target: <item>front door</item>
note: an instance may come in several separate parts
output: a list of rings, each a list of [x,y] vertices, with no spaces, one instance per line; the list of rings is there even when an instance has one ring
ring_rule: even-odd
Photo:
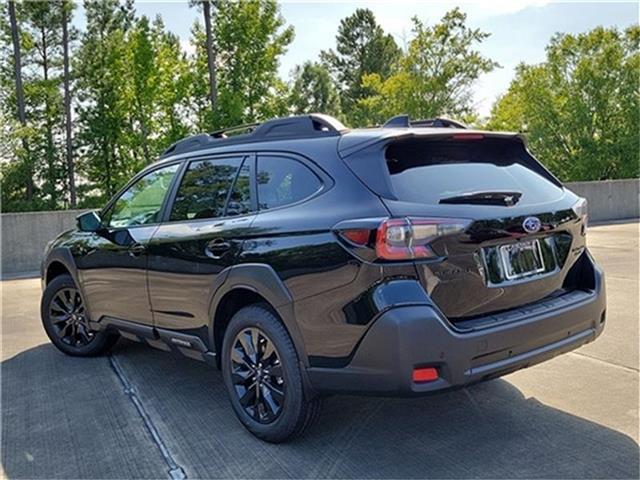
[[[180,165],[174,164],[151,171],[137,179],[105,209],[102,215],[103,228],[95,233],[88,234],[87,243],[83,248],[84,253],[77,258],[78,272],[89,311],[93,320],[98,322],[105,316],[149,325],[153,323],[147,288],[146,273],[148,257],[146,251],[148,243],[159,224],[168,191]]]
[[[221,157],[193,160],[188,165],[181,180],[165,222],[155,232],[148,247],[149,259],[148,277],[150,297],[156,328],[177,330],[187,334],[200,336],[205,342],[210,318],[210,301],[215,290],[224,279],[218,276],[233,263],[254,217],[255,206],[251,194],[251,177],[253,157],[237,156]]]

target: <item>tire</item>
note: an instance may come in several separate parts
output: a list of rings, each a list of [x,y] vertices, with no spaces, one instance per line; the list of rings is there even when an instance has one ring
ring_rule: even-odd
[[[250,305],[239,310],[232,318],[226,330],[223,342],[221,363],[224,380],[234,412],[247,430],[257,437],[267,442],[278,443],[291,439],[299,435],[312,424],[319,414],[320,406],[318,399],[312,399],[304,384],[299,360],[291,338],[278,318],[267,308],[261,305]],[[259,345],[252,354],[251,345]]]
[[[89,329],[82,296],[70,275],[66,274],[54,278],[44,290],[41,302],[41,317],[44,329],[51,341],[57,349],[70,356],[94,356],[107,352],[117,341],[119,336],[113,332],[101,331],[93,331]]]

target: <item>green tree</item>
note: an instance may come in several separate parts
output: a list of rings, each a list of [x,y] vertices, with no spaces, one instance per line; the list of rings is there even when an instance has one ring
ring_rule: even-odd
[[[319,63],[307,62],[301,66],[297,66],[294,70],[290,95],[289,100],[292,112],[298,114],[320,112],[339,117],[341,116],[340,103],[340,98],[331,78],[330,74],[325,66]]]
[[[416,17],[413,18],[413,37],[409,44],[407,51],[398,62],[395,72],[386,80],[378,74],[366,75],[363,79],[363,85],[371,90],[373,94],[359,101],[359,108],[364,112],[370,123],[380,123],[392,116],[402,112],[413,118],[426,118],[445,115],[465,117],[473,114],[472,89],[473,83],[483,74],[489,72],[498,67],[497,63],[483,56],[474,48],[490,35],[478,29],[471,29],[466,24],[466,15],[457,8],[446,13],[439,23],[428,27]]]
[[[355,108],[360,100],[367,97],[371,93],[370,88],[362,83],[362,78],[367,75],[376,74],[383,82],[392,74],[394,65],[401,55],[401,51],[391,35],[385,33],[382,27],[378,24],[372,11],[368,9],[357,9],[352,15],[341,20],[336,39],[336,48],[321,52],[321,59],[327,65],[335,80],[341,96],[342,106],[350,122],[357,124],[363,120]]]
[[[60,147],[63,136],[64,115],[61,91],[62,77],[62,32],[63,8],[62,3],[27,2],[23,3],[25,42],[31,45],[25,58],[33,72],[32,76],[26,78],[25,88],[28,117],[35,134],[30,145],[30,152],[39,168],[39,175],[42,180],[42,192],[50,209],[58,208],[60,199],[64,194],[66,178],[66,164]]]
[[[188,114],[189,108],[190,81],[189,62],[186,55],[182,50],[179,37],[167,31],[160,17],[153,22],[152,37],[154,45],[154,55],[157,73],[156,98],[154,99],[155,111],[154,115],[157,119],[155,128],[156,136],[154,154],[159,154],[165,148],[176,141],[188,135],[190,131]]]
[[[219,63],[218,74],[218,105],[213,127],[224,126],[255,121],[272,116],[274,103],[272,98],[282,86],[277,74],[279,60],[294,37],[293,27],[286,27],[275,0],[246,0],[241,2],[225,1],[218,2],[216,20],[214,27],[214,41]]]
[[[77,203],[77,199],[75,181],[75,165],[73,145],[73,130],[71,100],[70,48],[70,43],[76,31],[72,30],[70,35],[69,25],[75,4],[67,0],[63,0],[62,5],[62,36],[63,58],[63,78],[64,100],[65,132],[65,147],[66,157],[67,177],[69,192],[69,206],[76,209]]]
[[[202,10],[204,22],[204,31],[198,33],[204,33],[204,36],[200,35],[197,40],[204,42],[200,46],[203,50],[206,59],[208,87],[209,87],[208,93],[210,102],[211,116],[216,110],[218,91],[217,68],[217,53],[214,38],[214,34],[212,26],[215,21],[217,10],[216,10],[219,0],[190,0],[190,6],[196,6]]]
[[[635,177],[640,174],[638,147],[640,143],[640,27],[634,26],[622,32],[617,29],[597,28],[589,32],[577,35],[557,34],[548,45],[546,61],[538,65],[520,65],[507,93],[500,98],[494,106],[487,127],[493,129],[527,131],[531,150],[555,173],[564,181]]]
[[[153,103],[157,95],[157,83],[158,75],[156,63],[154,59],[155,54],[149,19],[144,15],[136,24],[131,33],[130,40],[130,50],[132,66],[131,77],[132,81],[134,105],[132,111],[137,133],[135,143],[140,146],[142,158],[150,160],[150,133],[154,127],[153,122],[153,115],[155,107]]]
[[[0,162],[1,199],[3,211],[14,211],[27,210],[34,205],[36,190],[34,182],[34,167],[28,143],[31,130],[27,124],[23,78],[23,44],[20,25],[22,18],[19,4],[12,0],[7,3],[6,15],[0,16],[0,33],[1,37],[0,48],[0,112],[2,123],[0,154],[4,161]]]
[[[64,120],[61,90],[62,84],[63,45],[62,30],[64,7],[62,3],[25,2],[18,4],[11,2],[9,8],[13,55],[9,62],[14,70],[15,84],[11,88],[5,80],[5,70],[2,74],[3,97],[9,102],[15,100],[18,113],[18,127],[11,135],[20,139],[21,146],[12,152],[12,166],[3,166],[3,184],[14,184],[22,191],[21,184],[25,185],[24,201],[19,204],[9,204],[9,209],[40,208],[56,209],[67,205],[67,165],[60,149],[64,136]],[[15,182],[9,177],[18,175]]]
[[[275,0],[249,0],[241,2],[223,0],[216,2],[216,12],[213,34],[214,49],[216,53],[217,105],[213,113],[210,108],[210,89],[206,80],[209,75],[206,31],[198,21],[192,26],[191,41],[196,50],[191,60],[190,71],[190,103],[196,131],[210,131],[216,128],[251,122],[286,113],[287,103],[286,86],[277,75],[279,60],[293,39],[293,27],[286,27]]]
[[[165,30],[164,24],[159,17],[151,24],[147,17],[143,16],[136,21],[128,36],[128,48],[131,76],[131,96],[133,108],[129,108],[130,145],[136,152],[136,162],[142,166],[154,160],[168,145],[185,136],[188,132],[186,121],[179,113],[188,107],[188,65],[185,55],[181,51],[178,37]]]
[[[77,75],[78,119],[79,132],[77,136],[80,147],[82,172],[89,182],[83,188],[85,193],[96,199],[86,198],[85,204],[101,203],[106,196],[111,196],[140,166],[135,160],[134,152],[130,151],[130,120],[128,112],[131,108],[131,73],[129,66],[127,37],[134,20],[132,2],[122,5],[116,0],[92,0],[84,3],[87,26],[75,59],[75,68]]]
[[[190,109],[189,114],[192,118],[196,131],[212,131],[218,123],[214,123],[214,113],[211,107],[211,100],[209,83],[204,80],[209,77],[206,33],[201,23],[196,21],[192,26],[190,42],[195,48],[195,54],[190,58],[188,71],[189,99]]]

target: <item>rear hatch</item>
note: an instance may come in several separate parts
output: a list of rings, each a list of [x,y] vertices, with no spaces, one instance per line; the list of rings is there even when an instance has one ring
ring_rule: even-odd
[[[451,321],[455,322],[528,305],[549,296],[560,295],[576,287],[567,283],[567,272],[585,246],[583,218],[574,210],[580,199],[561,185],[528,151],[520,138],[477,133],[457,133],[432,136],[410,136],[389,141],[382,146],[371,146],[345,160],[355,173],[380,196],[396,225],[407,225],[414,244],[411,257],[420,281],[435,303]],[[421,230],[429,245],[419,252]],[[368,168],[364,167],[368,155]]]

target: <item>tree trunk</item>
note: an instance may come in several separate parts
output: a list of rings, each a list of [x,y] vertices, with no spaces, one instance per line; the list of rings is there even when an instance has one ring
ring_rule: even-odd
[[[210,0],[205,0],[203,3],[203,7],[206,35],[206,45],[208,65],[210,85],[211,108],[214,115],[217,102],[217,89],[216,66],[216,53],[213,44],[213,40],[211,24],[211,4]]]
[[[68,18],[68,3],[63,4],[63,19],[62,23],[63,35],[63,53],[64,97],[65,120],[66,136],[66,158],[70,200],[70,207],[75,209],[77,204],[76,195],[72,138],[71,98],[70,87],[69,58]]]
[[[14,67],[18,116],[20,123],[24,126],[26,122],[24,99],[24,94],[21,75],[21,54],[19,33],[16,16],[14,0],[10,0],[8,4],[13,45],[14,61]]]
[[[51,120],[51,107],[48,93],[45,97],[45,114],[46,118],[45,123],[46,136],[47,140],[46,155],[48,171],[47,176],[49,180],[49,189],[51,197],[49,203],[51,209],[55,210],[57,206],[56,175],[55,155],[53,137],[53,126]],[[43,25],[40,30],[42,41],[42,58],[43,78],[46,86],[48,86],[49,74],[49,63],[48,52],[47,31]]]
[[[9,0],[8,5],[13,46],[15,83],[18,119],[23,128],[26,126],[26,121],[24,92],[22,83],[21,68],[21,57],[20,36],[18,28],[14,0]],[[26,161],[28,169],[28,177],[26,180],[26,200],[30,202],[33,198],[34,192],[33,174],[30,162],[28,144],[27,140],[23,137],[22,141],[23,147],[26,153]]]

